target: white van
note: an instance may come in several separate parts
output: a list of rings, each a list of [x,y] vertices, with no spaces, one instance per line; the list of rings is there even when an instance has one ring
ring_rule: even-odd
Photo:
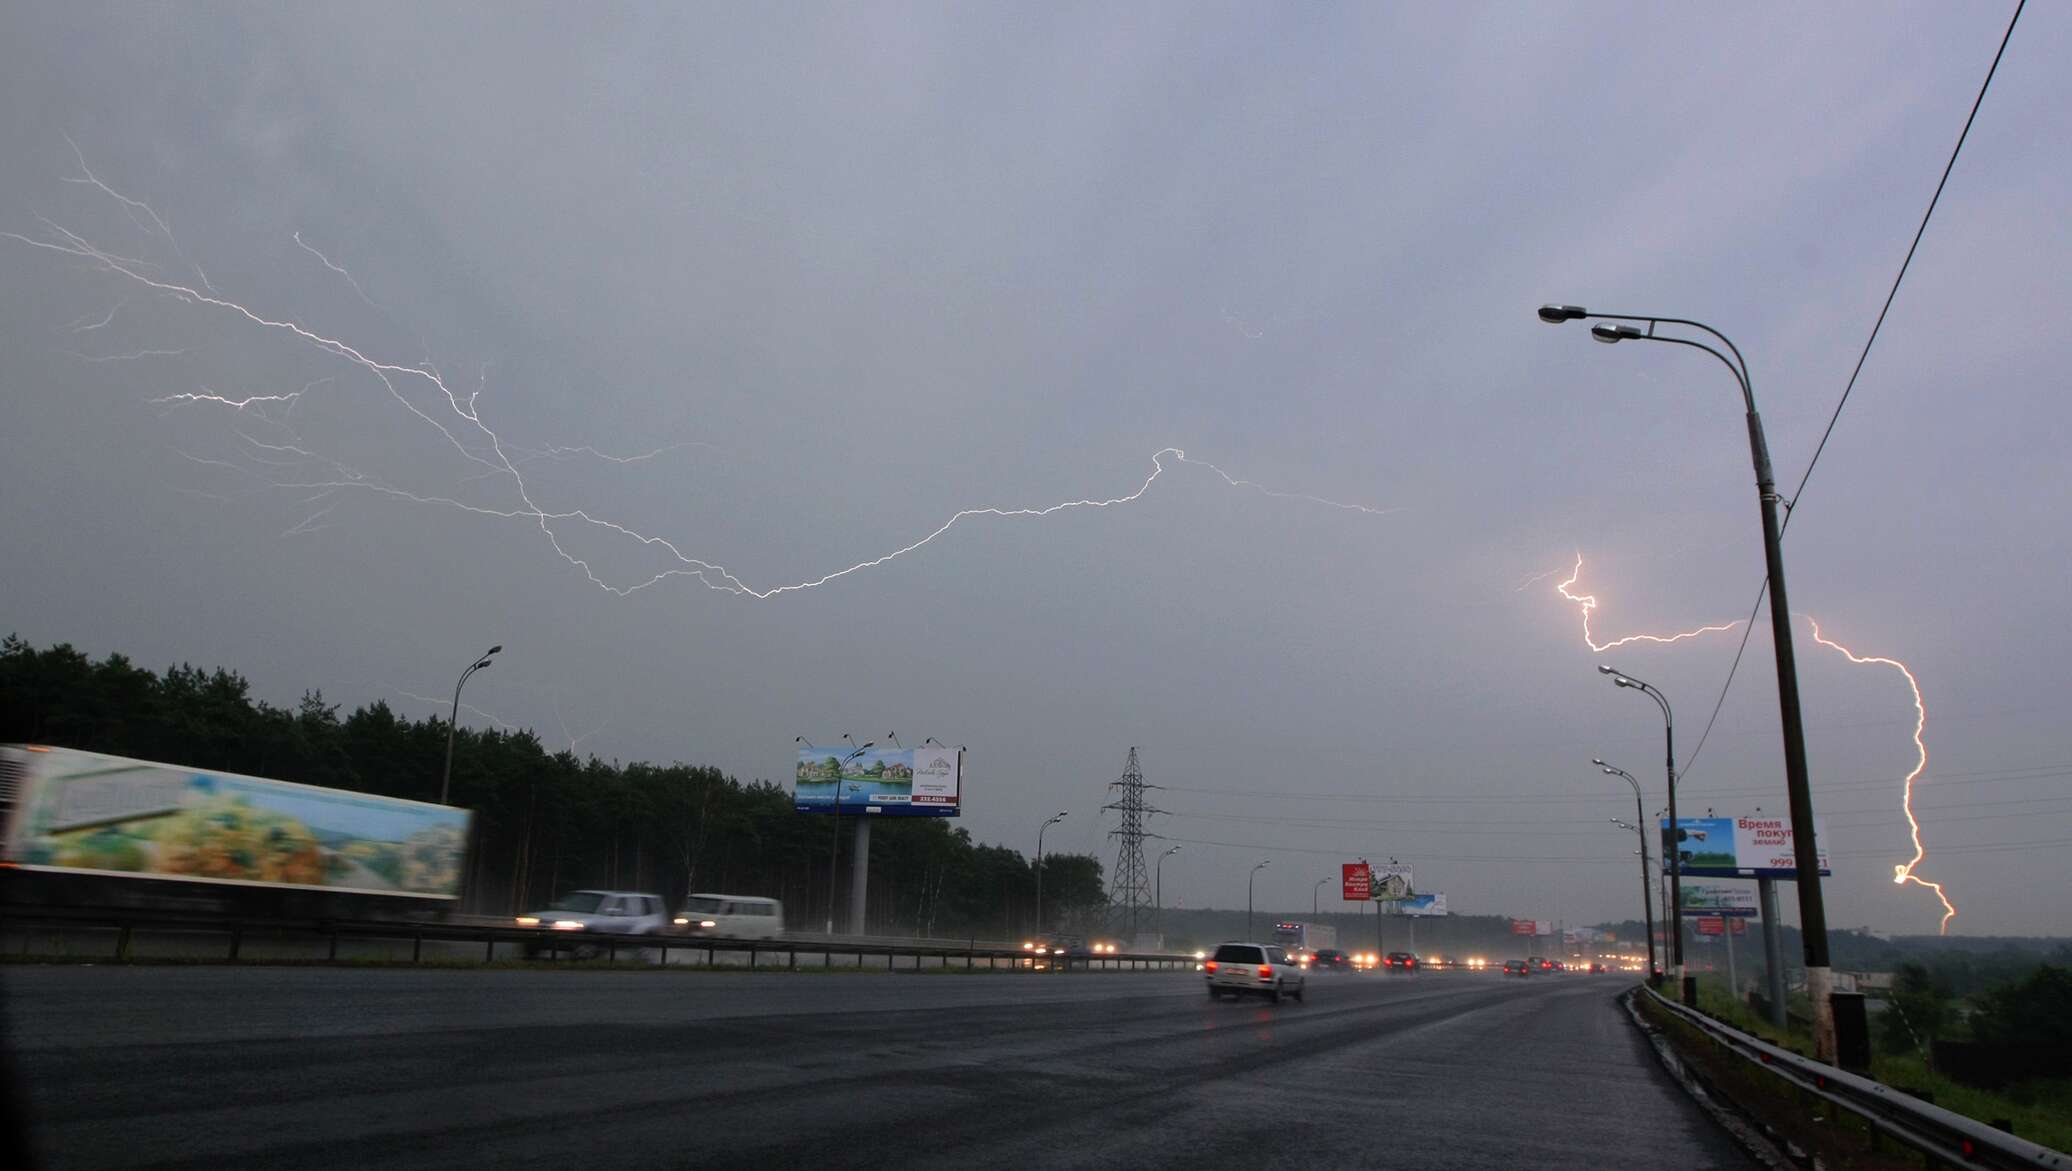
[[[673,919],[674,926],[687,934],[740,939],[775,939],[782,933],[784,926],[783,909],[780,901],[770,898],[703,893],[693,893],[687,897],[684,907]]]

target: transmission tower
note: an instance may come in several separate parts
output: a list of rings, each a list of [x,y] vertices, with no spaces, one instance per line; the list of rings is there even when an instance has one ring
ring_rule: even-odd
[[[1145,790],[1162,787],[1146,784],[1139,762],[1137,747],[1129,748],[1124,774],[1107,787],[1118,796],[1102,809],[1120,812],[1120,824],[1107,835],[1119,842],[1110,888],[1110,912],[1116,922],[1126,925],[1127,941],[1133,946],[1137,936],[1140,914],[1150,910],[1151,890],[1143,846],[1146,837],[1145,820],[1148,816],[1165,812],[1148,806],[1145,799]]]

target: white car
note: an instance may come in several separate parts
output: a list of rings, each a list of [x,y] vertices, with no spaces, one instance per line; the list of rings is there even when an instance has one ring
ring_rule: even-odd
[[[1306,973],[1280,945],[1230,942],[1219,945],[1211,958],[1203,963],[1208,994],[1213,1000],[1225,996],[1262,995],[1275,1004],[1286,994],[1299,1001],[1305,999]]]
[[[703,893],[692,893],[673,921],[673,926],[685,934],[736,939],[776,939],[784,930],[783,906],[778,900],[764,897]]]
[[[568,932],[592,932],[633,935],[655,934],[664,931],[670,922],[661,896],[649,893],[597,890],[577,890],[569,893],[542,910],[529,912],[516,918],[517,926],[545,928]]]

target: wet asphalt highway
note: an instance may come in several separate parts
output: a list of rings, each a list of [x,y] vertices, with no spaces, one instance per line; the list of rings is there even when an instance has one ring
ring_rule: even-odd
[[[1210,1001],[1195,974],[929,975],[21,966],[1,970],[10,1049],[51,1168],[580,1166],[843,1167],[1611,1167],[1653,1162],[1687,1171],[1752,1165],[1664,1074],[1614,998],[1627,984],[1610,976],[1519,979],[1472,973],[1314,976],[1307,1004]]]

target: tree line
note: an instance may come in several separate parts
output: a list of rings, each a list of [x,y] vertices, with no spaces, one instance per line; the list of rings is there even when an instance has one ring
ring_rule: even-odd
[[[778,897],[792,927],[817,927],[835,905],[846,915],[849,821],[795,813],[789,791],[765,780],[742,782],[709,766],[618,762],[547,750],[533,731],[458,728],[454,745],[450,802],[476,814],[462,909],[479,914],[508,914],[543,905],[568,890],[595,887],[657,892],[675,906],[691,890]],[[444,718],[410,719],[380,700],[344,714],[314,689],[289,708],[254,698],[248,681],[233,671],[180,664],[155,673],[116,653],[96,660],[64,643],[40,650],[12,634],[0,646],[0,742],[39,743],[401,798],[437,800],[448,733]],[[968,831],[939,818],[885,818],[875,823],[869,859],[867,929],[873,933],[959,938],[1011,939],[1045,929],[1035,921],[1036,871],[1020,851],[973,841]],[[1045,924],[1086,920],[1106,904],[1101,863],[1091,856],[1047,852],[1042,863]]]

